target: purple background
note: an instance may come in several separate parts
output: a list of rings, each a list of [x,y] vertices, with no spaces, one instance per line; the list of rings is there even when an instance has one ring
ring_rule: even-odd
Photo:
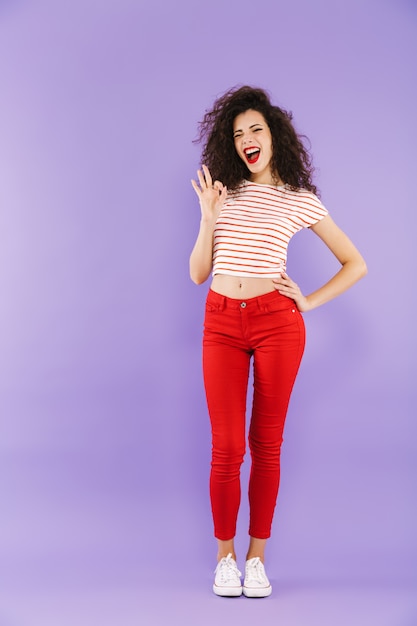
[[[417,8],[414,0],[258,0],[212,0],[208,3],[128,0],[0,0],[0,626],[212,624],[229,620],[291,626],[413,626],[417,623],[416,582],[416,510],[415,333],[411,331],[415,284],[414,256],[416,108]],[[199,164],[199,148],[192,144],[198,121],[217,95],[239,82],[268,88],[275,102],[293,111],[296,127],[311,139],[323,202],[365,255],[370,275],[341,298],[305,316],[309,341],[286,424],[281,491],[267,560],[274,596],[262,602],[218,599],[210,592],[216,552],[208,498],[210,436],[200,369],[200,341],[206,285],[198,288],[188,278],[188,257],[198,229],[199,207],[189,181]],[[321,285],[337,267],[329,251],[309,232],[301,232],[290,244],[289,273],[307,292]],[[244,498],[239,522],[238,559],[243,568],[247,536],[247,506]]]

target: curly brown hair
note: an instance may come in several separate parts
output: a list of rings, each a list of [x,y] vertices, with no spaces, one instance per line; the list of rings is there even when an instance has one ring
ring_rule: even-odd
[[[214,102],[213,108],[205,113],[203,120],[199,124],[199,135],[195,142],[203,142],[202,161],[209,169],[214,180],[219,180],[232,191],[238,188],[244,180],[250,178],[250,171],[238,155],[235,148],[233,136],[233,123],[236,116],[250,109],[261,113],[268,125],[272,136],[273,153],[271,167],[274,176],[294,189],[305,188],[317,194],[317,189],[312,180],[313,169],[311,156],[302,141],[308,139],[304,136],[297,134],[291,122],[292,113],[272,105],[268,93],[262,89],[248,86],[232,88]]]

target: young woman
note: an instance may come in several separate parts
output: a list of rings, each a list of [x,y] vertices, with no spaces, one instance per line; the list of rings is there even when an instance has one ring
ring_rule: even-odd
[[[266,91],[245,86],[228,92],[217,100],[200,125],[200,140],[204,141],[203,165],[192,185],[200,201],[201,213],[200,230],[190,258],[190,275],[195,284],[201,284],[213,273],[206,304],[203,344],[203,362],[204,380],[212,431],[212,456],[210,491],[215,536],[218,542],[218,563],[215,571],[214,592],[222,596],[264,597],[271,594],[271,586],[264,569],[265,544],[270,535],[280,476],[280,451],[287,408],[304,349],[305,332],[302,314],[321,305],[345,291],[366,274],[366,265],[358,250],[332,219],[318,198],[312,179],[312,167],[309,155],[291,123],[291,115],[271,103]],[[305,296],[286,272],[287,246],[292,235],[305,226],[320,237],[342,265],[340,269],[324,286]],[[240,498],[240,468],[246,448],[245,423],[246,395],[251,357],[254,369],[254,389],[249,441],[252,461],[249,485],[250,520],[249,527],[250,542],[247,554],[243,588],[236,562],[234,542]]]

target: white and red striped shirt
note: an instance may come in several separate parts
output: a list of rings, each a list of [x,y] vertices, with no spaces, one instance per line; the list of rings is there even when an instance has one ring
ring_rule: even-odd
[[[270,278],[277,277],[286,268],[287,250],[291,237],[302,228],[312,226],[327,215],[327,211],[315,194],[305,189],[293,190],[288,186],[275,186],[244,181],[241,187],[235,192],[228,195],[217,220],[214,232],[213,265],[212,275],[222,274],[246,277],[261,277]]]

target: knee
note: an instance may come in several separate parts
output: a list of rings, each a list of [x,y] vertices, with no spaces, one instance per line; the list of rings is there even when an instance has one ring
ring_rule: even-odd
[[[281,437],[270,440],[262,440],[250,435],[249,438],[249,444],[252,458],[254,462],[272,467],[278,466],[280,462],[280,457],[281,447],[283,439]]]
[[[238,471],[243,461],[246,449],[245,442],[241,442],[230,439],[219,441],[213,440],[212,457],[212,463],[213,467],[228,469],[234,468]]]

